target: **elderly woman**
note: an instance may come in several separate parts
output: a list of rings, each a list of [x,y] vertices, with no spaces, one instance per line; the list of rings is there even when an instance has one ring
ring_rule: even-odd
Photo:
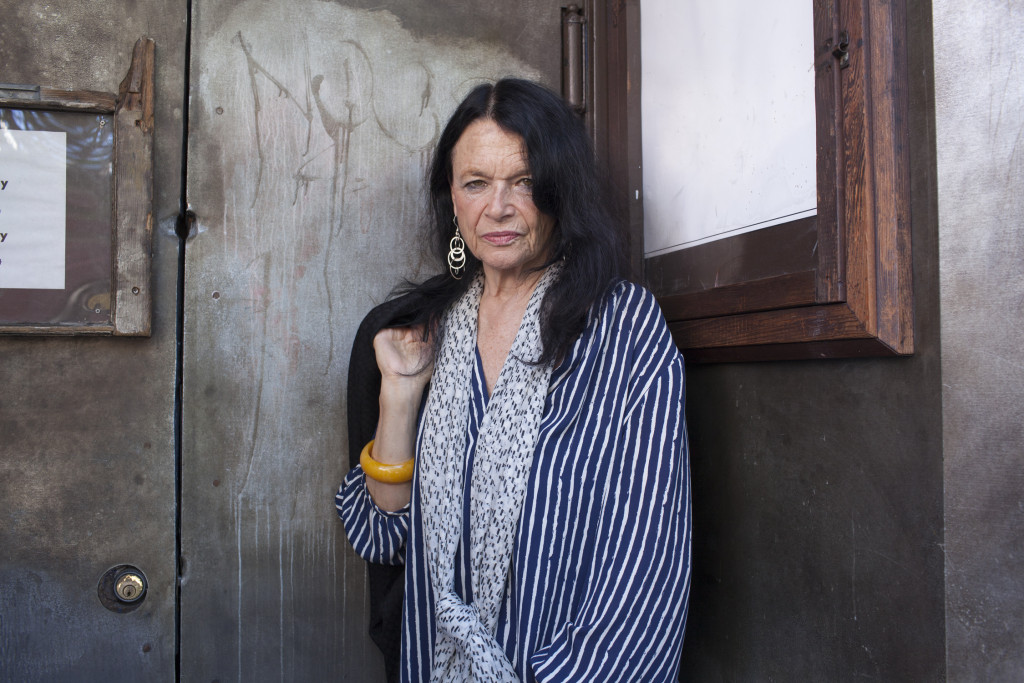
[[[352,545],[368,562],[405,566],[400,670],[402,681],[676,681],[686,614],[690,572],[689,484],[685,426],[683,365],[652,294],[625,280],[624,246],[603,202],[585,129],[561,99],[535,83],[508,79],[475,88],[457,109],[439,139],[428,178],[433,241],[449,271],[412,289],[401,320],[386,320],[372,342],[381,378],[376,433],[339,489],[336,503]]]

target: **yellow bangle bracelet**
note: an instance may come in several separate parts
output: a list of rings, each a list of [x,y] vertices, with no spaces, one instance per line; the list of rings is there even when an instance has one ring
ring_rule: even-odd
[[[376,440],[371,440],[363,449],[360,456],[360,464],[366,476],[378,482],[392,484],[406,483],[412,480],[414,469],[414,458],[409,459],[402,463],[396,464],[382,464],[372,458],[372,446]]]

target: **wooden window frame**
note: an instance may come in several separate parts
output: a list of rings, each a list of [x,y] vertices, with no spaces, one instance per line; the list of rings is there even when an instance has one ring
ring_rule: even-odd
[[[24,323],[0,325],[0,334],[150,336],[152,313],[152,278],[153,180],[154,74],[155,43],[152,39],[142,38],[135,45],[130,67],[116,94],[82,90],[69,91],[36,86],[0,85],[0,108],[11,109],[110,114],[114,124],[111,223],[112,270],[109,323],[67,324],[28,321]]]
[[[619,191],[619,207],[628,220],[632,261],[660,302],[673,336],[688,360],[710,362],[905,355],[913,352],[913,313],[909,199],[908,100],[905,0],[874,4],[864,0],[813,0],[817,168],[817,215],[644,260],[640,115],[640,0],[587,0],[588,40],[587,120],[594,134],[595,146]]]

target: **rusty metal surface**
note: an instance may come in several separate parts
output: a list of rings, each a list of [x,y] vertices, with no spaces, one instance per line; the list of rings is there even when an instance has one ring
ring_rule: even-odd
[[[970,4],[964,0],[935,0],[935,87],[939,201],[942,327],[943,422],[946,487],[947,658],[950,681],[1018,680],[1024,668],[1024,411],[1021,404],[1024,379],[1024,290],[1024,233],[1021,229],[1024,177],[1024,83],[1016,50],[1024,37],[1024,5],[1018,2]]]
[[[403,278],[422,274],[418,254],[422,178],[431,144],[459,98],[477,81],[508,75],[541,76],[556,89],[559,84],[559,3],[496,4],[479,1],[430,5],[404,0],[371,11],[329,2],[275,0],[223,3],[200,0],[195,3],[189,159],[189,201],[199,218],[187,248],[185,311],[182,645],[182,677],[187,680],[382,680],[380,654],[368,639],[363,562],[351,551],[333,508],[332,496],[347,468],[344,391],[350,342],[360,318]],[[521,60],[525,45],[533,45],[530,61]],[[550,45],[535,42],[550,32]]]
[[[0,681],[172,680],[174,675],[174,463],[173,444],[174,334],[177,245],[172,229],[177,204],[180,149],[185,2],[123,1],[55,4],[30,0],[2,0],[0,54],[4,81],[114,92],[127,70],[135,40],[146,34],[157,40],[157,233],[154,239],[154,327],[151,339],[45,338],[6,338],[0,339],[0,519]],[[97,596],[97,584],[107,569],[123,562],[141,567],[149,580],[150,592],[136,611],[119,615],[104,608]]]

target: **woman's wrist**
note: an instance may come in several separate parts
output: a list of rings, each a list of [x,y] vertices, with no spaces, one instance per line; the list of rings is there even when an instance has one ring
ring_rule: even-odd
[[[380,399],[382,403],[386,401],[390,402],[415,404],[417,411],[427,381],[419,377],[388,376],[382,378]]]
[[[373,455],[374,460],[384,465],[400,464],[413,456],[420,404],[422,400],[423,384],[403,381],[390,381],[386,379],[382,381],[380,397],[380,418]]]
[[[411,434],[415,433],[419,410],[423,394],[423,387],[404,383],[391,383],[382,381],[379,403],[381,420],[386,423],[392,429],[408,430]]]

